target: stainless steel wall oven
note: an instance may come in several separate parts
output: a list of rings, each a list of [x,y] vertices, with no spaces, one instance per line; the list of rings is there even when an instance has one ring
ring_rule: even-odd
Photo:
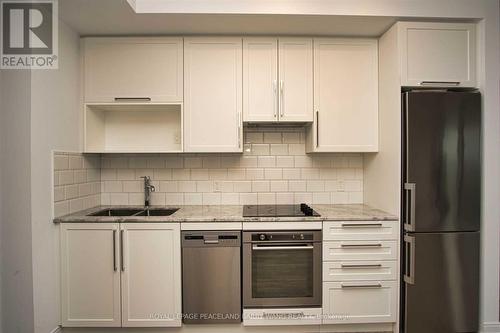
[[[263,232],[249,231],[243,233],[243,307],[248,308],[296,307],[321,307],[322,293],[322,231],[269,231]]]

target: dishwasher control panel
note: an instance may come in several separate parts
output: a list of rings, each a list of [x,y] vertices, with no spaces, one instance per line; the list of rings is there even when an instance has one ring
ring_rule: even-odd
[[[241,246],[241,233],[232,231],[225,232],[225,231],[186,231],[182,233],[182,247],[193,247],[202,246],[204,247],[212,245],[215,246]]]

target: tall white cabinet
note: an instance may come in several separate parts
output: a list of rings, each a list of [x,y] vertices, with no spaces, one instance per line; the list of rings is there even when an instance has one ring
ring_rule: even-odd
[[[314,123],[308,129],[306,139],[306,148],[308,152],[378,152],[378,52],[376,39],[357,39],[319,38],[314,40],[314,108],[315,112]]]
[[[249,122],[311,122],[313,118],[312,106],[313,90],[313,63],[312,38],[282,38],[252,37],[243,39],[243,105],[244,121]]]
[[[61,223],[61,283],[62,327],[177,327],[181,325],[181,264],[180,227],[178,223],[93,223]]]
[[[184,151],[189,152],[242,152],[242,38],[236,37],[220,37],[214,38],[195,37],[184,39]]]

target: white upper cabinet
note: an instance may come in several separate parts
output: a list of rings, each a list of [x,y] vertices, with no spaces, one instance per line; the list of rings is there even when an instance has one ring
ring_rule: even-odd
[[[61,322],[63,327],[120,327],[120,281],[119,258],[118,223],[69,223],[61,225],[61,305],[62,315]]]
[[[293,38],[279,38],[278,43],[278,49],[279,67],[278,71],[279,81],[278,87],[279,91],[279,113],[280,121],[289,122],[309,122],[313,121],[313,59],[312,38]]]
[[[183,38],[157,37],[146,38],[148,37],[134,38],[125,37],[121,38],[85,38],[83,43],[84,51],[84,69],[85,103],[133,102],[183,102],[183,77],[182,73],[183,67]]]
[[[180,227],[178,223],[123,223],[121,226],[123,251],[122,252],[122,327],[128,327],[181,327],[181,260]]]
[[[278,77],[278,59],[277,38],[256,37],[258,38],[243,38],[243,120],[247,122],[254,122],[258,121],[271,122],[278,121]]]
[[[405,22],[399,22],[398,26],[401,57],[401,86],[408,86],[466,87],[476,87],[476,42],[475,24],[441,23]]]
[[[257,37],[243,39],[243,106],[244,122],[311,122],[313,118],[312,106],[313,88],[313,73],[312,38],[280,38]]]
[[[195,37],[185,38],[184,47],[185,55],[184,78],[185,82],[184,89],[184,144],[185,152],[242,152],[242,38],[232,37]]]
[[[313,125],[307,129],[306,146],[308,152],[376,152],[378,148],[378,56],[377,41],[373,39],[352,39],[320,38],[314,40],[314,104],[315,116]]]

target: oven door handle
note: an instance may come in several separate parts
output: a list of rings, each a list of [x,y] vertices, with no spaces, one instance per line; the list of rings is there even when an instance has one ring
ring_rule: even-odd
[[[314,249],[314,246],[312,245],[298,246],[282,246],[284,245],[278,246],[265,246],[253,245],[252,248],[252,250],[258,250],[256,251],[263,250],[310,250]]]

